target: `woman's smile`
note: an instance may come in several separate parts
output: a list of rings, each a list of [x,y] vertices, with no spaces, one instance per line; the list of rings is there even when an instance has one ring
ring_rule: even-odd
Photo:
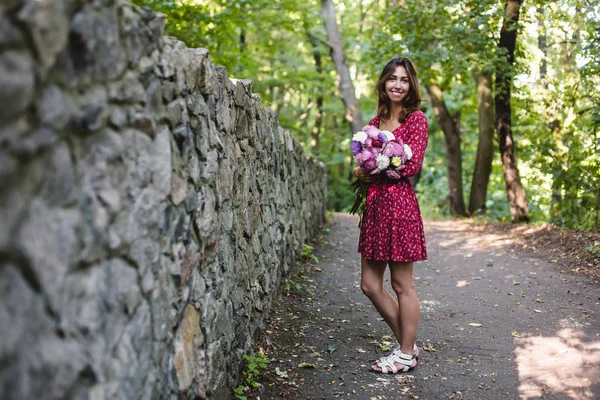
[[[406,69],[402,66],[398,66],[392,75],[388,79],[386,83],[386,93],[391,101],[398,102],[402,101],[406,95],[410,87],[408,76]]]

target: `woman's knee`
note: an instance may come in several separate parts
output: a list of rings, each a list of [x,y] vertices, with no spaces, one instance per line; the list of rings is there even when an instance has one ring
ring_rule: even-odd
[[[406,282],[394,280],[392,280],[391,283],[392,288],[397,295],[399,297],[406,294],[411,294],[409,293],[414,292],[414,284],[411,279],[411,281],[410,282]]]
[[[361,281],[361,289],[362,291],[367,297],[372,298],[378,295],[382,290],[382,286],[372,282],[366,281],[362,280],[364,281]]]

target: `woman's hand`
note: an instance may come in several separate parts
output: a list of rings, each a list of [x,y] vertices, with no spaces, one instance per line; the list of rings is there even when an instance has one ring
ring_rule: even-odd
[[[367,183],[371,183],[378,179],[378,175],[371,175],[369,171],[361,169],[360,167],[357,167],[353,169],[353,173],[356,178],[361,181]]]

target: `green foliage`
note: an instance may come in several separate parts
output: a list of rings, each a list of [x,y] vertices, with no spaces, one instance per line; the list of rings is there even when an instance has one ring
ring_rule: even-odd
[[[310,260],[314,262],[318,262],[319,261],[317,257],[313,254],[313,247],[307,244],[304,244],[301,251],[302,255],[306,260]]]
[[[516,58],[513,70],[513,131],[521,177],[527,193],[531,218],[577,229],[600,229],[600,72],[600,6],[586,0],[535,1],[523,3],[518,31]],[[349,149],[351,135],[339,94],[337,74],[331,59],[320,11],[321,2],[314,0],[220,0],[194,1],[133,0],[137,5],[146,5],[166,14],[166,33],[182,40],[190,47],[206,47],[215,63],[225,65],[231,77],[253,79],[253,91],[260,94],[264,104],[278,114],[281,126],[291,131],[307,152],[323,161],[328,169],[328,209],[348,212],[354,200],[347,188],[353,179],[351,172],[353,165]],[[422,85],[435,83],[442,88],[450,114],[459,113],[463,156],[463,185],[468,199],[478,140],[477,99],[472,75],[474,71],[494,72],[507,66],[497,48],[504,11],[504,2],[488,0],[405,0],[401,2],[337,0],[336,10],[345,52],[365,123],[376,113],[374,84],[384,64],[395,55],[409,56],[416,64]],[[445,142],[425,96],[424,107],[430,123],[430,142],[417,192],[423,213],[431,217],[448,216]],[[496,154],[488,189],[486,218],[508,221],[509,215],[501,162]],[[540,80],[540,68],[545,59],[548,73]],[[540,47],[540,35],[546,35],[546,50]]]
[[[585,250],[593,254],[596,258],[600,259],[600,244],[596,243],[594,245],[586,247]]]
[[[246,364],[245,369],[242,373],[242,384],[233,390],[234,398],[238,400],[246,400],[247,398],[245,395],[246,391],[252,388],[260,387],[260,383],[256,381],[260,373],[260,371],[266,368],[271,361],[260,351],[255,354],[245,355],[243,358]]]

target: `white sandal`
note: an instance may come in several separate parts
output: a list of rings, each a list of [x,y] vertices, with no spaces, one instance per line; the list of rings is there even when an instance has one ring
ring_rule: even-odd
[[[416,342],[415,341],[413,348],[413,355],[415,355],[416,360],[419,361],[420,354],[420,350],[416,344]],[[389,355],[402,351],[400,349],[400,345],[398,345],[391,351],[393,352]],[[380,363],[385,357],[389,357],[387,356],[385,356],[375,361],[375,364]]]
[[[394,374],[408,372],[415,368],[418,363],[416,359],[416,355],[412,354],[408,354],[399,350],[394,352],[388,356],[383,358],[380,362],[375,364],[380,368],[380,370],[376,370],[371,367],[371,371],[380,373],[385,374]],[[401,365],[401,370],[395,365],[397,364]]]

